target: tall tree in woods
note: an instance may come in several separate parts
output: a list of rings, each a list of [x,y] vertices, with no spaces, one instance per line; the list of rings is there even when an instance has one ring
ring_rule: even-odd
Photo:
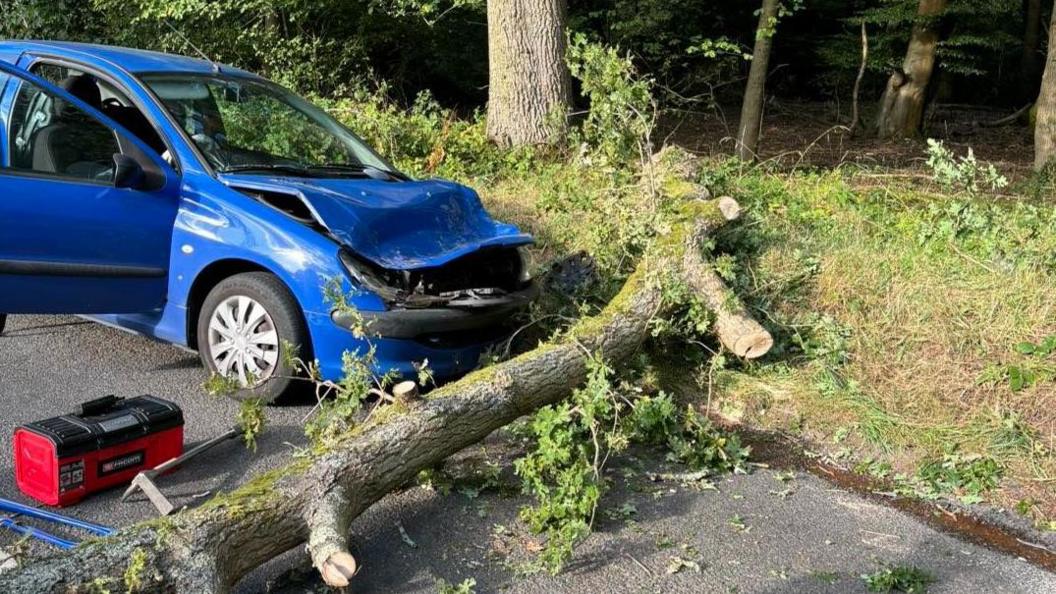
[[[1054,8],[1049,33],[1048,57],[1042,83],[1042,87],[1037,104],[1037,120],[1035,134],[1035,166],[1038,171],[1056,165],[1056,2]]]
[[[1041,42],[1043,17],[1042,12],[1042,0],[1026,0],[1025,23],[1025,30],[1023,40],[1023,53],[1021,61],[1021,75],[1024,97],[1032,100],[1037,90],[1037,77],[1041,70]]]
[[[751,161],[756,159],[760,136],[768,70],[780,7],[780,0],[763,0],[751,66],[742,107],[737,146],[737,154],[741,160]]]
[[[487,129],[489,138],[503,146],[516,146],[548,143],[563,132],[566,116],[571,100],[570,74],[566,61],[566,38],[567,8],[565,0],[487,0],[490,75]]]
[[[892,73],[882,98],[877,123],[877,133],[880,138],[904,138],[917,136],[922,125],[926,99],[926,93],[934,71],[940,38],[940,32],[937,26],[937,20],[947,8],[947,0],[920,0],[917,16],[902,68]]]

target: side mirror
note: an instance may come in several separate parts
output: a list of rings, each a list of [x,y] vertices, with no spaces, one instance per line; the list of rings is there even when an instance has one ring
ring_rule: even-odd
[[[142,189],[146,184],[146,174],[141,164],[129,155],[118,153],[113,155],[114,167],[114,184],[115,188],[124,189]]]

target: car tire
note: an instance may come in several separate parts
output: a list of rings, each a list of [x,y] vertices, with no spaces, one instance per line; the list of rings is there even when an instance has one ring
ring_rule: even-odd
[[[257,398],[269,403],[292,393],[303,382],[297,378],[298,370],[292,359],[311,360],[309,335],[302,310],[293,295],[277,277],[267,272],[252,272],[235,275],[220,282],[211,290],[200,308],[197,324],[197,340],[200,357],[210,374],[236,379],[244,386],[229,395],[238,400]],[[292,346],[295,352],[285,352]]]

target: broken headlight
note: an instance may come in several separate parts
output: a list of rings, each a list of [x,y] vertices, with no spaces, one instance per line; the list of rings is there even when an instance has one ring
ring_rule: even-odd
[[[520,258],[520,271],[518,280],[520,284],[527,284],[532,280],[531,263],[530,255],[526,247],[518,247],[517,251]]]
[[[340,258],[349,274],[362,288],[373,292],[384,300],[391,302],[396,300],[400,295],[399,290],[385,282],[370,266],[358,260],[346,251],[342,250],[340,254]]]

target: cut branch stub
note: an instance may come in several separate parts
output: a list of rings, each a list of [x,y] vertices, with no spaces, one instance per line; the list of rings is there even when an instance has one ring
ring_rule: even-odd
[[[422,402],[417,383],[410,381],[405,381],[399,383],[394,386],[392,391],[395,401],[410,406],[414,406]]]
[[[319,571],[324,581],[328,586],[341,588],[349,586],[349,580],[356,574],[356,561],[349,552],[348,537],[352,518],[349,512],[350,502],[345,494],[344,487],[336,485],[321,498],[314,507],[310,508],[305,520],[309,530],[309,536],[307,548],[313,564]]]

